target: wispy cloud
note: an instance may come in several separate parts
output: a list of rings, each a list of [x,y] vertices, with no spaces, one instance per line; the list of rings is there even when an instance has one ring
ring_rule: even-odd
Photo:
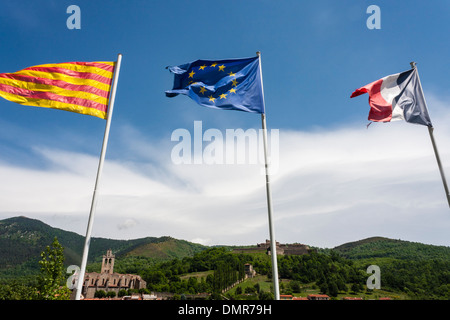
[[[377,235],[443,245],[450,243],[450,238],[447,231],[450,226],[450,213],[426,128],[401,122],[386,124],[373,124],[367,130],[364,123],[343,128],[321,129],[311,132],[280,130],[279,151],[279,170],[271,178],[274,206],[273,213],[277,240],[283,242],[301,242],[319,246],[331,247],[349,241]],[[120,150],[127,156],[107,158],[101,183],[93,236],[116,238],[132,238],[168,235],[178,238],[212,244],[251,244],[269,239],[265,185],[260,165],[175,165],[169,160],[173,144],[168,136],[167,141],[146,141],[120,144]],[[56,149],[35,148],[34,152],[48,165],[43,169],[0,162],[0,216],[5,217],[17,214],[46,219],[49,223],[84,234],[98,161],[96,156]],[[438,99],[428,98],[433,102],[437,140],[445,170],[450,173],[450,129],[446,128],[450,114]],[[134,141],[139,132],[124,127],[116,128],[123,136],[123,141]]]

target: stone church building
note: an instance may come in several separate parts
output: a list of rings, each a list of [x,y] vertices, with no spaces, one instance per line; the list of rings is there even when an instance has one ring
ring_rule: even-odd
[[[117,295],[120,290],[125,289],[125,290],[132,289],[139,289],[146,288],[146,282],[138,275],[114,273],[114,267],[115,255],[113,255],[111,250],[107,250],[106,255],[103,255],[101,273],[93,272],[85,274],[82,292],[83,299],[90,299],[94,298],[95,292],[99,290],[102,290],[106,292],[114,291]]]

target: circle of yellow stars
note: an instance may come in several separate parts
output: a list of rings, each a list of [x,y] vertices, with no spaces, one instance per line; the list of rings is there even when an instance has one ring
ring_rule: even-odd
[[[218,98],[213,96],[212,94],[208,97],[210,102],[211,101],[214,103],[216,99],[222,100],[223,99],[227,99],[227,95],[231,94],[236,93],[236,91],[235,87],[237,86],[238,82],[236,78],[232,79],[232,88],[225,93],[220,94]],[[199,67],[199,70],[203,70],[206,68],[213,68],[218,67],[218,71],[221,72],[219,71],[225,72],[226,65],[219,65],[216,61],[209,66],[205,65],[205,64]],[[193,80],[195,74],[194,69],[190,71],[188,79],[192,77],[192,81],[189,82],[189,85],[195,83]],[[200,88],[199,94],[204,95],[207,90],[206,87],[202,86]],[[230,72],[229,71],[228,76],[233,77],[236,77],[236,73]]]

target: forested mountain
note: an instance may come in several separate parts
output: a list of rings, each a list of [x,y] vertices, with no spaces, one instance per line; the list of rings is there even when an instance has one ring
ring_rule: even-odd
[[[335,247],[334,250],[341,253],[342,256],[352,260],[374,258],[392,258],[406,260],[421,260],[436,259],[446,261],[450,261],[450,247],[429,245],[413,242],[391,239],[380,237],[373,237],[367,239],[351,242]]]
[[[417,299],[450,299],[450,248],[379,237],[375,237],[344,244],[334,248],[315,248],[307,255],[284,255],[278,257],[279,275],[282,280],[283,292],[297,292],[311,288],[334,297],[339,293],[344,294],[365,292],[367,276],[366,270],[369,265],[380,266],[382,289]],[[258,284],[261,299],[270,292],[271,258],[264,253],[234,253],[231,247],[208,247],[169,237],[147,237],[133,240],[119,240],[99,238],[92,238],[89,255],[88,271],[100,271],[101,259],[109,248],[116,255],[115,272],[138,274],[143,277],[149,290],[173,292],[179,294],[195,294],[205,292],[217,294],[217,290],[221,290],[242,277],[243,264],[251,263],[258,275],[266,279]],[[84,241],[84,236],[52,227],[40,221],[23,217],[16,217],[0,221],[0,287],[9,281],[20,279],[27,281],[39,272],[40,253],[56,238],[64,248],[65,264],[80,265]],[[262,291],[260,284],[269,286]]]
[[[65,260],[65,265],[80,265],[85,237],[75,233],[52,227],[38,220],[22,217],[15,217],[0,221],[0,278],[22,276],[36,273],[39,269],[38,262],[40,258],[40,254],[46,246],[50,245],[55,237],[64,248]],[[164,260],[189,256],[206,248],[201,245],[168,237],[149,237],[131,240],[118,240],[92,237],[89,251],[89,262],[100,261],[106,250],[111,249],[118,258],[128,256],[150,256],[156,260]]]
[[[445,298],[450,300],[450,247],[429,245],[413,242],[383,238],[381,237],[374,237],[358,241],[347,243],[333,249],[343,257],[352,261],[361,268],[365,268],[369,265],[377,265],[381,271],[381,281],[384,287],[404,292],[413,297],[423,299]]]

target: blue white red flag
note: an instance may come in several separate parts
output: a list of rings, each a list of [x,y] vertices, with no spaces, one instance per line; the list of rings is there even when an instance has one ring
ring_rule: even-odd
[[[433,127],[432,125],[426,105],[416,68],[408,71],[387,76],[371,83],[356,90],[352,93],[351,98],[358,96],[365,93],[369,93],[369,100],[370,110],[368,119],[371,121],[382,122],[388,122],[398,120],[403,120],[407,122]]]

